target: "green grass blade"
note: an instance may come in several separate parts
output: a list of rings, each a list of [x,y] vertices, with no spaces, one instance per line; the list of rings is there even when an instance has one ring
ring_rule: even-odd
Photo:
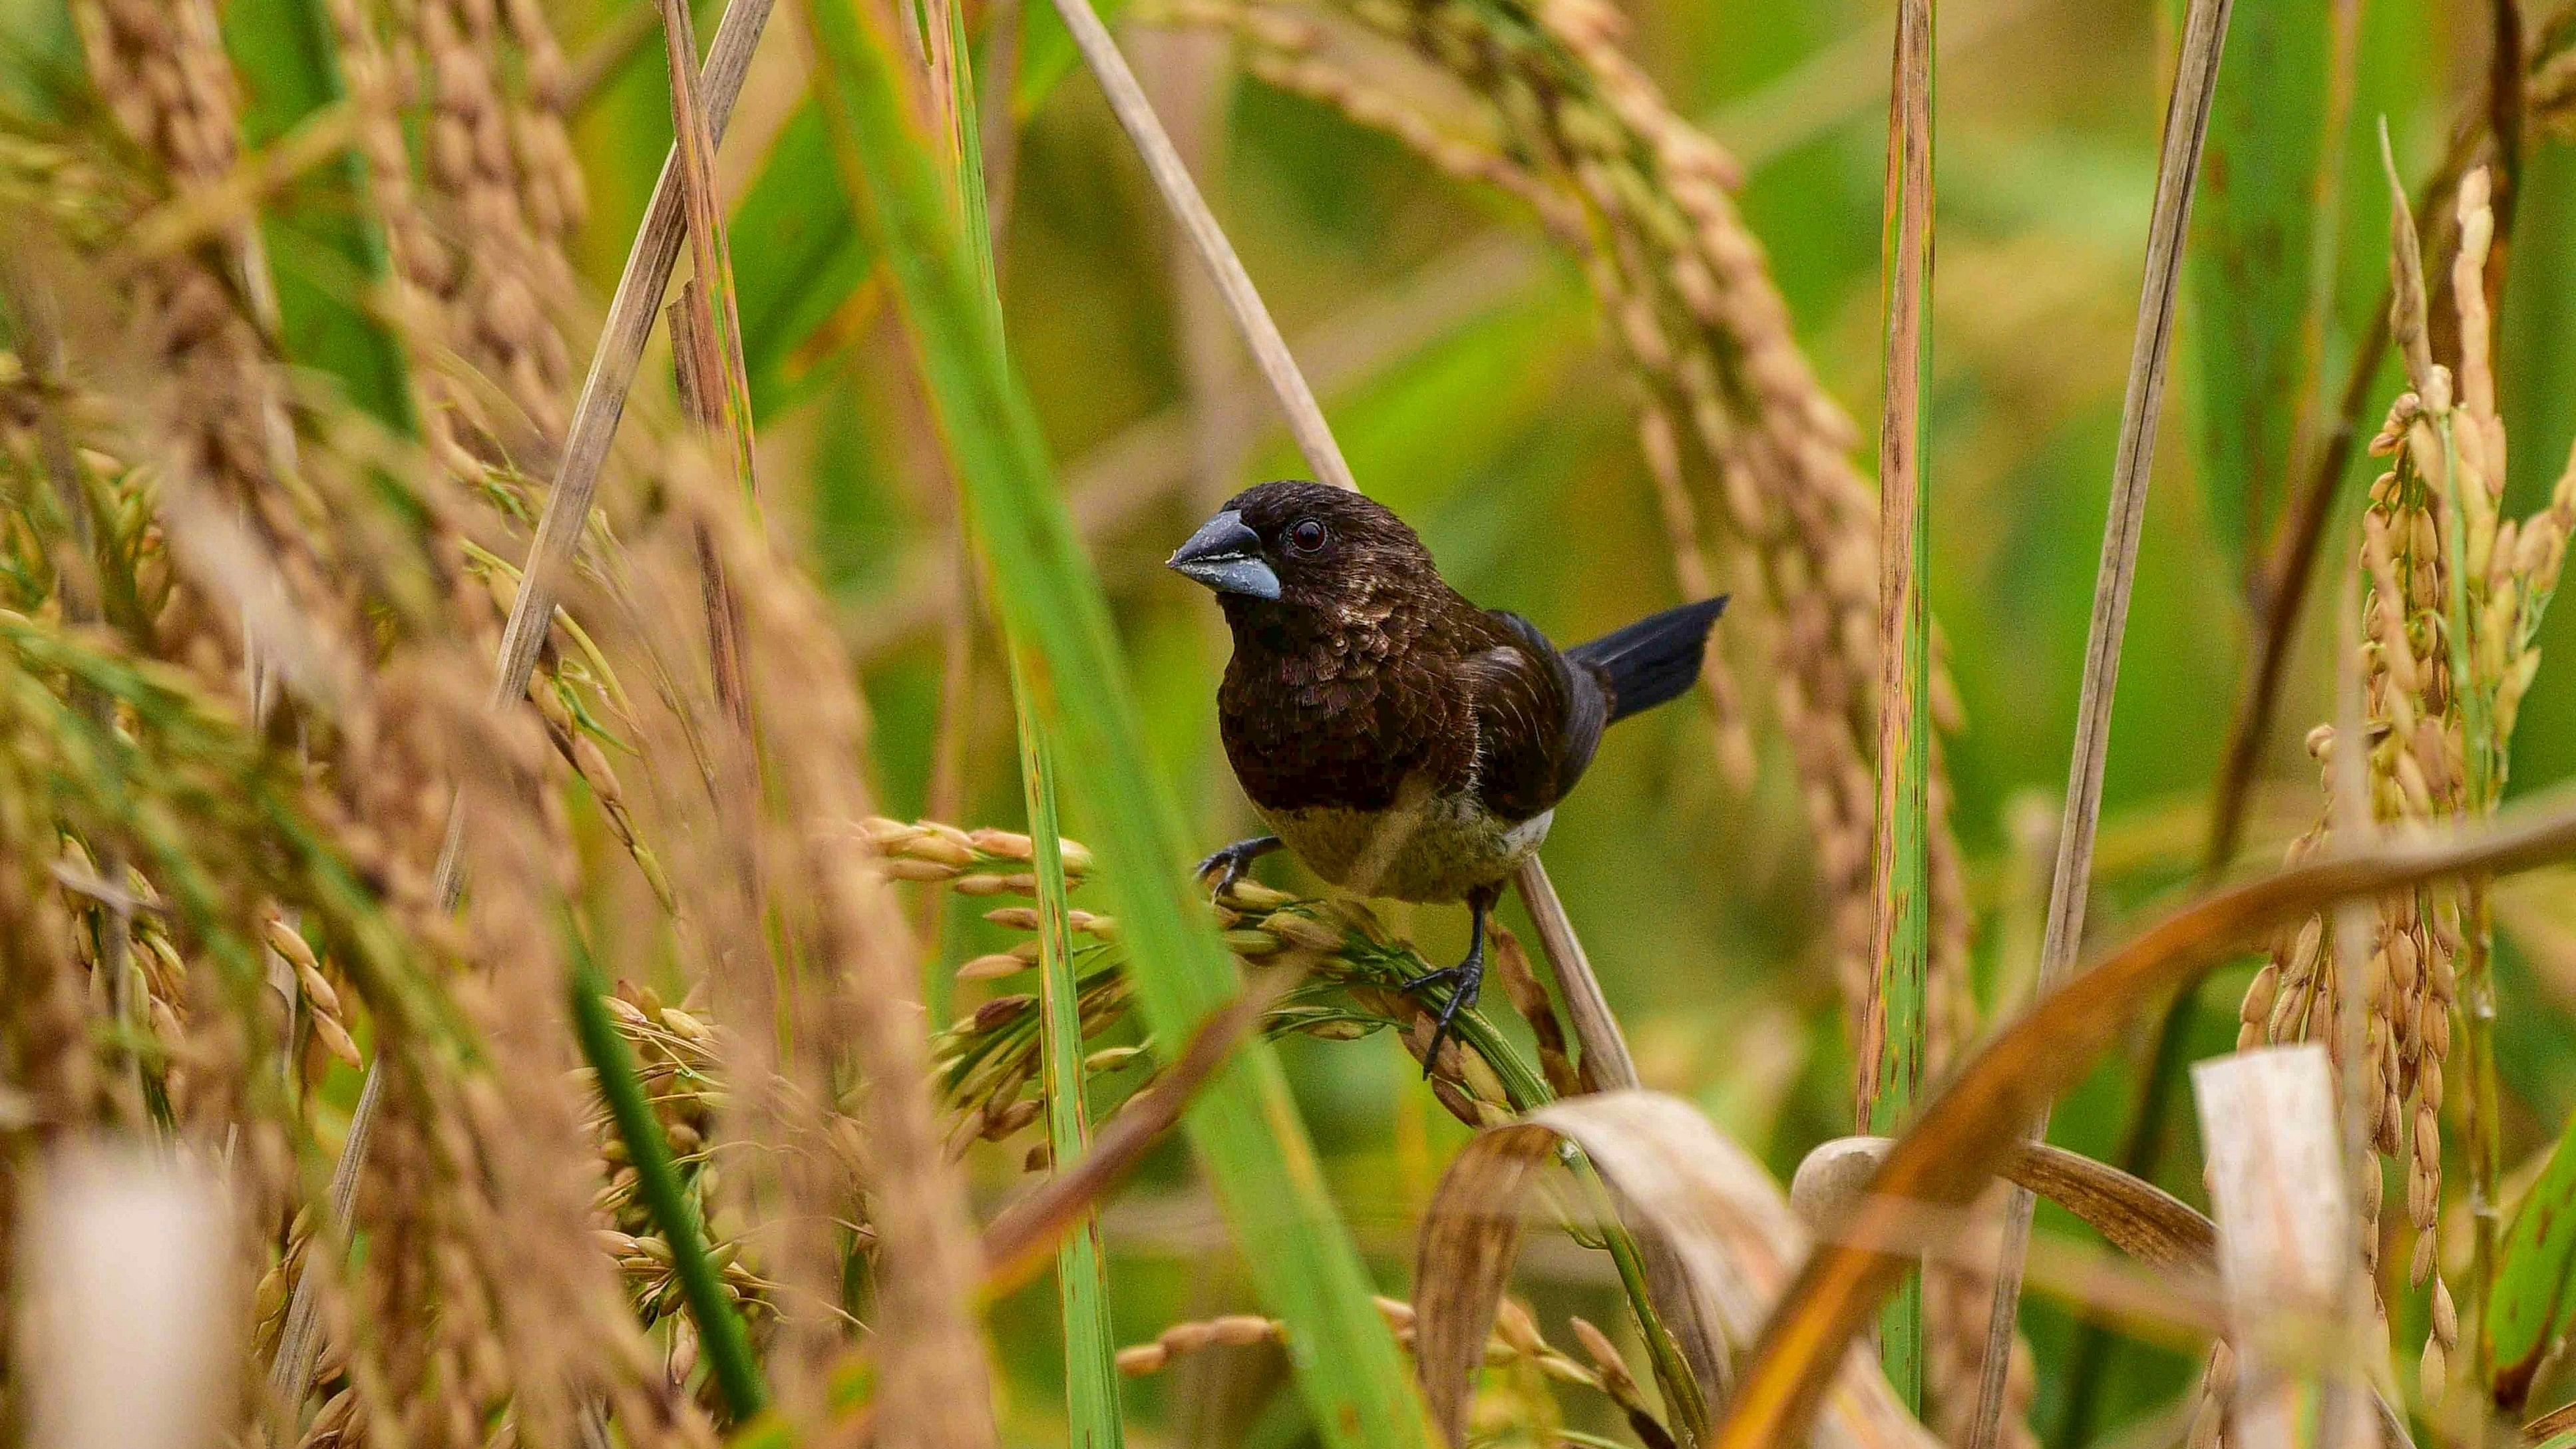
[[[987,192],[978,101],[962,5],[947,5],[949,52],[956,72],[947,80],[953,100],[951,145],[958,159],[956,170],[962,228],[984,298],[990,309],[998,341],[1000,334],[1001,300]]]
[[[1189,898],[1178,867],[1189,856],[1176,803],[1146,760],[1141,727],[1099,584],[1073,535],[1033,416],[1002,355],[972,258],[934,164],[937,131],[906,103],[909,89],[865,0],[805,0],[817,81],[848,195],[895,280],[943,435],[964,485],[974,532],[992,570],[1005,631],[1027,645],[1033,685],[1052,706],[1133,957],[1137,995],[1156,1038],[1176,1043],[1241,989],[1227,956]],[[1329,1446],[1423,1446],[1423,1414],[1347,1229],[1326,1193],[1319,1166],[1274,1052],[1248,1044],[1214,1075],[1185,1118],[1189,1136],[1234,1234],[1265,1305],[1285,1323],[1290,1353],[1318,1433]]]
[[[1866,1131],[1894,1136],[1906,1126],[1922,1087],[1928,987],[1928,608],[1925,600],[1928,427],[1924,396],[1931,375],[1928,306],[1933,244],[1932,152],[1933,0],[1909,0],[1900,7],[1893,72],[1884,199],[1884,360],[1880,458],[1881,512],[1881,716],[1878,734],[1878,815],[1874,848],[1878,915],[1859,1118]],[[1881,1311],[1881,1360],[1902,1404],[1919,1415],[1923,1385],[1921,1280],[1911,1273]]]
[[[2310,350],[2317,226],[2327,153],[2333,0],[2279,0],[2246,8],[2215,91],[2189,266],[2197,346],[2197,470],[2213,536],[2241,580],[2249,585],[2287,490],[2298,414],[2319,359]]]
[[[637,1172],[639,1190],[672,1255],[673,1266],[711,1371],[736,1422],[754,1419],[766,1405],[766,1390],[745,1329],[711,1259],[695,1206],[683,1189],[666,1140],[644,1090],[632,1052],[617,1030],[606,1003],[610,988],[595,963],[578,951],[571,973],[570,992],[574,1029]]]
[[[1088,1125],[1085,1118],[1083,1036],[1069,930],[1052,746],[1023,661],[1014,655],[1011,667],[1030,833],[1034,844],[1040,923],[1041,1077],[1051,1161],[1070,1164],[1088,1149]],[[1123,1438],[1113,1336],[1096,1214],[1091,1214],[1059,1246],[1056,1266],[1065,1355],[1067,1420],[1073,1449],[1120,1449]]]
[[[1088,1150],[1083,1033],[1078,982],[1070,933],[1053,742],[1028,662],[1016,638],[1008,653],[1039,910],[1041,1079],[1051,1163],[1058,1166],[1076,1161]],[[1071,1449],[1122,1449],[1124,1442],[1113,1331],[1096,1213],[1088,1213],[1057,1250],[1056,1268],[1064,1347],[1067,1420]],[[961,227],[996,356],[1002,355],[1001,310],[973,81],[960,5],[947,6],[952,73],[945,79],[956,107],[949,119]]]
[[[2550,1349],[2576,1322],[2576,1213],[2576,1121],[2571,1121],[2509,1223],[2497,1253],[2493,1285],[2482,1323],[2499,1403],[2519,1403]]]

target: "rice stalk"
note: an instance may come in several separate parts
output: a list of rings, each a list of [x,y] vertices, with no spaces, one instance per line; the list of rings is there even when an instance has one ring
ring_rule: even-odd
[[[420,510],[408,528],[387,529],[383,500],[370,494],[376,449],[396,459],[382,476],[436,481],[441,476],[367,440],[363,427],[319,413],[292,417],[305,430],[295,468],[258,496],[257,532],[200,503],[183,510],[170,473],[137,471],[116,480],[118,503],[143,505],[119,518],[114,544],[100,550],[127,643],[197,661],[198,677],[231,678],[239,642],[191,581],[169,586],[169,553],[128,552],[127,533],[150,521],[158,488],[171,542],[231,598],[249,581],[295,611],[247,616],[255,630],[283,626],[317,639],[362,628],[394,654],[302,697],[325,772],[323,796],[364,832],[362,890],[382,889],[405,905],[402,929],[428,932],[434,924],[427,861],[439,842],[446,805],[437,779],[455,773],[432,741],[438,729],[457,730],[478,770],[504,759],[525,778],[527,757],[489,748],[457,687],[471,666],[423,644],[432,615],[452,637],[491,627],[481,588],[465,584],[456,529],[480,526],[460,501],[433,491],[406,501]],[[507,1409],[530,1426],[562,1421],[559,1367],[596,1350],[575,1344],[594,1322],[585,1311],[557,1312],[553,1286],[575,1284],[588,1247],[578,1219],[584,1193],[541,1188],[569,1158],[548,1158],[540,1092],[490,1111],[491,1093],[466,1077],[460,1097],[433,1057],[430,1087],[394,1075],[378,1095],[400,1147],[359,1196],[372,1244],[361,1296],[316,1300],[333,1324],[333,1383],[330,1431],[337,1443],[360,1431],[435,1440],[462,1433],[459,1416]],[[184,1073],[158,1072],[163,1090],[177,1089],[178,1126],[202,1131],[254,1075],[270,1009],[236,992],[228,1010],[145,930],[137,931],[136,952],[164,982],[153,1015],[185,1049]],[[259,909],[250,949],[275,952],[290,1000],[305,1008],[315,1044],[286,1083],[298,1088],[333,1058],[356,1058],[341,994],[364,960],[283,924],[297,917],[313,932],[312,908],[292,892],[275,892],[278,905]],[[300,1175],[279,1151],[312,1152],[299,1104],[281,1132],[268,1124],[280,1108],[251,1101],[249,1153],[262,1182],[289,1185],[320,1165],[306,1154]],[[268,1276],[279,1310],[312,1231],[308,1218]],[[487,797],[494,831],[514,835],[522,790]],[[478,924],[517,880],[546,880],[521,863],[478,897]],[[522,1011],[486,1014],[469,992],[467,1013],[482,1030],[549,1019]],[[135,436],[169,436],[150,421],[159,395],[140,391]],[[376,1043],[391,1050],[404,1038],[372,999]],[[158,897],[148,880],[113,895],[149,904]],[[411,1391],[428,1376],[452,1386],[445,1398]],[[494,1199],[452,1191],[456,1183],[493,1183]],[[274,552],[269,538],[291,540],[314,553]],[[199,798],[184,807],[192,824],[210,817]],[[404,1424],[404,1415],[440,1414],[437,1424]],[[291,777],[302,768],[281,758],[269,763]],[[543,970],[523,947],[509,957]],[[561,858],[559,850],[523,852],[523,858]],[[259,1211],[246,1225],[283,1224]],[[542,932],[508,932],[515,944]],[[143,275],[111,264],[110,276]],[[203,1047],[181,1040],[194,1027]],[[255,351],[244,367],[266,366]]]
[[[917,1022],[901,1009],[912,965],[876,903],[865,851],[816,823],[863,814],[846,770],[864,750],[848,669],[777,562],[744,539],[739,505],[709,500],[694,448],[667,448],[622,540],[556,493],[539,528],[564,546],[516,568],[527,480],[463,446],[422,456],[360,415],[291,385],[264,348],[254,302],[229,283],[237,261],[213,245],[133,263],[130,222],[189,181],[149,154],[132,174],[74,147],[9,151],[20,193],[64,220],[68,249],[120,288],[79,294],[79,366],[34,386],[15,356],[0,360],[0,527],[10,655],[0,674],[22,747],[4,789],[12,920],[44,922],[5,1033],[64,1126],[108,1112],[99,1066],[132,1063],[170,1106],[147,1127],[231,1151],[248,1194],[241,1253],[259,1279],[256,1320],[292,1402],[320,1377],[320,1413],[273,1426],[289,1443],[471,1445],[569,1441],[588,1404],[605,1404],[627,1443],[706,1443],[685,1389],[695,1338],[656,1363],[609,1273],[671,1246],[621,1229],[613,1256],[587,1222],[636,1204],[580,1141],[582,1113],[565,1074],[560,910],[580,868],[563,802],[587,800],[634,854],[658,902],[688,901],[672,935],[694,952],[725,903],[684,846],[675,888],[645,841],[697,761],[703,682],[665,624],[705,541],[763,581],[744,602],[749,677],[816,703],[778,764],[799,817],[744,844],[809,903],[775,938],[794,963],[789,1070],[736,1079],[799,1155],[782,1176],[787,1213],[725,1272],[728,1293],[767,1308],[772,1372],[791,1385],[817,1333],[806,1224],[858,1218],[818,1140],[861,1135],[886,1175],[860,1235],[876,1243],[885,1339],[925,1356],[946,1418],[982,1401],[966,1293],[975,1247],[924,1107],[903,1133],[903,1096],[922,1090]],[[261,420],[161,386],[79,392],[58,379],[139,376],[179,347],[224,367],[293,429],[291,454],[244,430],[237,460],[189,429]],[[365,1109],[378,1151],[351,1144],[333,1203],[323,1074],[358,1063],[360,1041],[376,1053]],[[525,661],[496,711],[468,644],[495,631],[494,590],[521,599]],[[240,716],[218,704],[256,648],[277,664],[308,752],[285,747],[284,715]],[[50,613],[65,563],[94,562],[98,621],[72,635]],[[94,1033],[103,962],[122,949],[133,1028]],[[72,429],[81,499],[71,511],[40,456],[51,422]],[[608,750],[643,751],[650,792],[626,792]],[[640,712],[615,677],[640,657],[657,687]],[[469,858],[480,883],[461,927],[446,918]],[[194,287],[203,307],[172,330],[166,300]],[[83,729],[74,696],[94,689],[111,707]],[[699,1093],[691,1124],[704,1154],[715,1105]],[[846,1099],[830,1090],[842,1062],[871,1089]],[[544,652],[536,712],[516,709]],[[702,1164],[689,1187],[714,1202],[717,1175]],[[674,1033],[684,1011],[636,1013]],[[313,1045],[289,1035],[291,1002]],[[590,628],[557,610],[568,593]]]
[[[2333,411],[2313,428],[2297,484],[2269,547],[2255,594],[2264,600],[2216,782],[2201,875],[2213,881],[2235,860],[2257,781],[2259,757],[2270,734],[2329,521],[2356,446],[2366,440],[2360,428],[2388,347],[2393,294],[2383,293],[2358,339]],[[2184,1046],[2197,1012],[2196,998],[2185,995],[2157,1026],[2146,1076],[2119,1156],[2132,1172],[2150,1171],[2184,1062]],[[2427,244],[2436,254],[2451,245],[2452,205],[2460,179],[2496,145],[2488,124],[2498,110],[2497,75],[2491,68],[2487,91],[2455,117],[2441,161],[2421,186],[2422,205],[2432,226]],[[2523,109],[2533,125],[2545,126],[2557,76],[2576,76],[2568,51],[2576,8],[2562,3],[2538,29],[2538,43],[2524,48],[2529,75],[2523,84]],[[2089,1330],[2076,1364],[2079,1383],[2088,1379],[2087,1366],[2099,1362],[2101,1336]],[[2446,313],[2450,274],[2437,271],[2430,280],[2436,314]],[[2089,1398],[2079,1401],[2078,1426],[2089,1423]],[[2491,295],[2501,287],[2501,274],[2490,278]]]
[[[696,389],[695,405],[703,420],[729,445],[732,469],[757,513],[758,487],[750,400],[741,350],[741,327],[735,295],[729,243],[713,175],[714,141],[696,83],[697,45],[688,7],[676,0],[661,3],[675,139],[694,278],[685,295],[696,343],[688,350],[693,360],[683,375],[715,387]]]
[[[2462,360],[2459,378],[2431,359],[2428,291],[2411,215],[2396,191],[2392,224],[2393,334],[2410,379],[2371,450],[2392,463],[2372,486],[2361,526],[2363,755],[2371,820],[2402,833],[2494,812],[2514,721],[2539,666],[2535,628],[2554,590],[2576,508],[2576,470],[2525,520],[2499,517],[2506,438],[2497,413],[2483,275],[2494,222],[2483,171],[2462,180],[2451,293]],[[2429,887],[2380,900],[2361,965],[2317,917],[2279,939],[2247,995],[2239,1042],[2328,1040],[2339,1003],[2354,994],[2368,1006],[2365,1064],[2373,1142],[2405,1167],[2407,1213],[2416,1231],[2410,1281],[2430,1285],[2435,1306],[2421,1369],[2430,1398],[2458,1367],[2483,1385],[2490,1366],[2461,1363],[2450,1285],[2435,1272],[2442,1193],[2441,1118],[2456,1011],[2473,1092],[2467,1111],[2473,1251],[2468,1290],[2473,1321],[2489,1288],[2496,1209],[2492,1064],[2485,1042],[2493,1017],[2485,886],[2474,879],[2463,888]],[[2323,725],[2309,742],[2332,779],[2347,731]],[[2324,821],[2290,847],[2294,862],[2325,848],[2332,834]],[[2363,1218],[2377,1221],[2376,1173],[2364,1176]]]
[[[2203,899],[2170,915],[2043,998],[1967,1063],[1892,1152],[1842,1239],[1818,1246],[1762,1331],[1713,1443],[1731,1449],[1786,1442],[1805,1431],[1826,1376],[1897,1276],[1901,1263],[1877,1244],[1900,1240],[1907,1214],[1971,1200],[2039,1109],[2074,1084],[2149,1006],[2199,979],[2247,937],[2304,916],[2338,899],[2380,895],[2474,872],[2500,875],[2537,866],[2576,848],[2576,802],[2564,790],[2498,813],[2493,823],[2310,862]]]
[[[446,340],[475,378],[490,380],[499,395],[452,388],[443,401],[508,457],[551,458],[563,445],[572,356],[552,315],[570,296],[572,281],[563,246],[585,207],[583,184],[566,139],[559,102],[565,64],[541,8],[532,0],[421,0],[392,8],[395,52],[415,57],[426,99],[420,219],[399,251],[412,269],[410,280],[438,315]]]
[[[872,846],[851,825],[869,814],[868,793],[848,765],[866,753],[866,714],[849,665],[823,624],[823,604],[750,525],[742,499],[692,449],[668,475],[670,510],[629,527],[629,549],[648,536],[663,556],[666,582],[708,536],[743,605],[746,677],[755,698],[800,697],[793,720],[762,720],[757,746],[771,785],[757,834],[747,842],[712,842],[695,864],[703,922],[688,934],[713,983],[718,1018],[732,1018],[748,1100],[733,1120],[767,1138],[768,1151],[741,1160],[798,1211],[765,1217],[762,1248],[783,1309],[767,1367],[782,1404],[800,1416],[821,1410],[846,1333],[840,1294],[848,1236],[836,1225],[856,1217],[863,1192],[874,1339],[882,1347],[879,1402],[920,1444],[970,1446],[991,1442],[985,1357],[973,1316],[976,1246],[962,1184],[942,1149],[919,1018],[920,978],[902,916]],[[676,627],[703,614],[695,585],[649,599],[641,642],[683,637]],[[724,918],[746,857],[773,922]],[[667,808],[704,815],[708,780],[679,783]],[[742,950],[741,942],[789,942],[777,952]],[[736,1180],[736,1201],[749,1209],[748,1182]]]
[[[2391,299],[2383,295],[2359,340],[2334,415],[2323,427],[2295,499],[2286,509],[2263,572],[2262,596],[2268,599],[2230,731],[2213,813],[2207,870],[2214,873],[2233,861],[2263,739],[2268,734],[2330,511],[2357,442],[2379,362],[2389,343],[2386,324]],[[2435,228],[2427,243],[2437,252],[2449,244],[2450,207],[2460,180],[2496,142],[2487,124],[2501,105],[2493,72],[2485,95],[2455,120],[2442,160],[2421,189],[2421,204]],[[2576,31],[2568,23],[2576,8],[2562,3],[2538,29],[2539,43],[2524,48],[2527,68],[2521,105],[2530,125],[2548,129],[2551,116],[2576,97]],[[2432,278],[2437,294],[2448,292],[2448,275]]]
[[[729,1087],[726,1063],[739,1060],[739,1052],[712,1020],[702,991],[683,1003],[667,1003],[651,990],[622,982],[601,1003],[636,1060],[659,1131],[672,1152],[675,1172],[694,1216],[708,1228],[708,1257],[718,1268],[731,1311],[758,1335],[777,1317],[776,1281],[763,1273],[758,1252],[735,1212],[717,1218],[731,1185],[717,1161],[722,1115],[732,1109],[737,1095]],[[599,1102],[588,1122],[603,1182],[589,1202],[595,1236],[614,1261],[640,1325],[652,1330],[688,1306],[674,1251],[660,1235],[657,1212],[644,1197],[644,1182],[617,1118],[595,1086],[595,1068],[584,1066],[572,1074],[587,1096]],[[687,1383],[700,1352],[695,1328],[674,1323],[666,1368],[672,1383]]]
[[[592,501],[660,295],[676,260],[685,225],[676,155],[667,157],[563,441],[560,465],[509,609],[491,699],[504,706],[524,696],[555,616],[562,575],[589,525]],[[453,273],[435,235],[410,225],[390,178],[408,174],[401,134],[377,99],[378,119],[369,132],[375,187],[397,264],[426,301],[418,310],[421,317],[444,317],[436,302]],[[728,5],[707,61],[705,107],[710,135],[721,134],[768,13],[771,0],[743,0]],[[313,1369],[318,1301],[299,1281],[285,1340],[273,1363],[273,1380],[284,1398],[297,1400]],[[373,1072],[351,1121],[330,1191],[334,1217],[346,1217],[365,1156],[378,1088]],[[442,845],[437,893],[452,904],[458,886],[462,817],[451,823],[451,841]],[[354,0],[337,0],[341,39],[353,55],[369,55],[366,23]],[[433,443],[450,435],[434,423],[429,432]]]
[[[2136,573],[2156,431],[2178,309],[2183,255],[2233,0],[2194,0],[2189,8],[2167,112],[2104,536],[2088,631],[2076,725],[2036,983],[2043,995],[2065,980],[2081,950],[2120,659]],[[2009,1371],[2009,1351],[2035,1197],[2017,1188],[2008,1200],[1971,1449],[1992,1449]],[[2031,1129],[2034,1140],[2045,1139],[2047,1115],[2044,1107]]]
[[[63,525],[63,544],[54,560],[61,617],[71,627],[94,625],[103,621],[96,518],[61,409],[69,394],[58,310],[48,290],[20,264],[0,274],[13,313],[24,332],[25,365],[36,406],[37,451]],[[105,978],[108,1016],[130,1031],[138,1019],[144,994],[131,990],[129,967],[133,914],[124,900],[103,901],[106,909],[97,927],[98,973]],[[98,878],[121,892],[127,875],[123,851],[110,845],[95,863]],[[83,689],[73,699],[96,731],[113,727],[106,699]],[[138,1093],[152,1092],[151,1075],[138,1065],[135,1076]]]
[[[1928,1025],[1929,965],[1927,847],[1929,768],[1927,549],[1929,424],[1923,405],[1933,347],[1928,312],[1933,247],[1932,122],[1934,5],[1925,1],[1900,7],[1892,56],[1882,228],[1882,403],[1879,445],[1878,705],[1872,891],[1875,902],[1870,976],[1857,1045],[1856,1120],[1862,1130],[1891,1132],[1909,1116],[1922,1086]],[[1917,1274],[1901,1285],[1881,1313],[1880,1359],[1901,1404],[1920,1418],[1925,1402],[1924,1284]]]

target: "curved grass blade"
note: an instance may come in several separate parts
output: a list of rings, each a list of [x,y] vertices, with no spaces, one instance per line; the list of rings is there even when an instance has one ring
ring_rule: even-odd
[[[752,1420],[766,1407],[766,1390],[744,1325],[722,1285],[693,1203],[681,1187],[670,1151],[641,1082],[634,1057],[606,1007],[609,986],[587,953],[576,950],[570,983],[571,1011],[577,1036],[637,1172],[639,1190],[672,1254],[672,1264],[712,1373],[736,1422]]]
[[[1924,1207],[1959,1207],[1974,1198],[2034,1117],[2121,1041],[2141,1014],[2204,975],[2254,934],[2347,897],[2368,895],[2471,871],[2503,875],[2576,854],[2576,789],[2563,789],[2496,817],[2492,828],[2398,843],[2289,870],[2210,896],[2169,916],[2048,995],[1972,1059],[1892,1152],[1842,1238],[1815,1251],[1761,1335],[1714,1440],[1720,1449],[1746,1449],[1799,1442],[1837,1359],[1897,1278],[1899,1260],[1859,1244],[1900,1240],[1904,1217]]]
[[[2207,1217],[2160,1188],[2095,1159],[2043,1143],[2022,1142],[2002,1166],[2000,1176],[2060,1206],[2138,1261],[2155,1267],[2215,1269],[2215,1228]],[[1833,1223],[1858,1200],[1895,1145],[1891,1138],[1860,1136],[1832,1140],[1811,1151],[1798,1169],[1789,1193],[1801,1217],[1813,1225]]]
[[[1187,857],[1177,805],[1147,762],[1135,706],[1098,582],[1073,537],[1032,412],[1009,372],[966,238],[934,164],[943,144],[899,66],[889,19],[862,0],[807,0],[803,7],[829,130],[848,197],[896,282],[938,421],[965,490],[972,529],[992,570],[1005,630],[1026,645],[1035,683],[1052,702],[1132,954],[1138,999],[1156,1036],[1178,1041],[1237,995],[1236,974],[1213,932],[1195,916],[1176,866]],[[1221,1067],[1185,1116],[1191,1138],[1237,1240],[1262,1247],[1246,1261],[1263,1301],[1283,1322],[1316,1430],[1328,1445],[1406,1449],[1424,1444],[1422,1414],[1349,1235],[1330,1199],[1274,1052],[1252,1043]]]

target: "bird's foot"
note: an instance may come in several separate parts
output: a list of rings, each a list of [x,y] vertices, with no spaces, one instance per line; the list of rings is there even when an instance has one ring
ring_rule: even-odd
[[[1426,1079],[1433,1075],[1443,1044],[1453,1038],[1455,1021],[1460,1013],[1474,1005],[1479,996],[1484,967],[1481,950],[1477,950],[1457,965],[1424,973],[1405,982],[1400,989],[1408,995],[1418,994],[1443,985],[1452,987],[1447,1000],[1438,1008],[1431,1040],[1423,1056],[1423,1074]]]
[[[1218,875],[1210,894],[1212,899],[1222,900],[1246,874],[1256,859],[1281,847],[1282,841],[1275,834],[1239,840],[1221,848],[1198,862],[1193,872],[1194,878],[1204,881],[1213,873]]]

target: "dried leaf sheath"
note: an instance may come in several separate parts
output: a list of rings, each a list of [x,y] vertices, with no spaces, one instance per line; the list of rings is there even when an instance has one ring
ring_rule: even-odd
[[[1899,7],[1891,72],[1886,174],[1883,192],[1882,399],[1879,450],[1880,498],[1876,803],[1872,855],[1874,914],[1870,981],[1858,1043],[1857,1124],[1861,1130],[1892,1134],[1908,1119],[1923,1083],[1929,1020],[1929,901],[1927,864],[1929,813],[1928,608],[1925,602],[1928,506],[1926,409],[1932,339],[1928,315],[1933,251],[1932,120],[1934,6],[1930,0],[1911,0]],[[1924,1404],[1924,1283],[1918,1274],[1899,1287],[1881,1316],[1880,1356],[1901,1403],[1919,1416]]]

